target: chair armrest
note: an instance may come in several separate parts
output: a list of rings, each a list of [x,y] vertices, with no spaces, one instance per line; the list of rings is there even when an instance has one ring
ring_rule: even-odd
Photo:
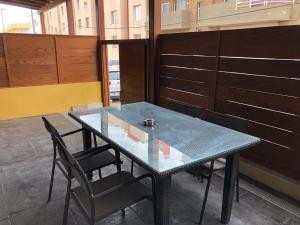
[[[61,137],[65,137],[71,135],[82,131],[83,129],[82,128],[80,129],[75,130],[62,134],[61,133]]]
[[[134,179],[121,184],[107,190],[105,190],[105,191],[92,196],[92,198],[93,200],[104,196],[113,192],[124,187],[134,183],[142,180],[146,178],[151,178],[152,182],[156,182],[155,181],[154,177],[150,174],[145,174],[141,176]]]
[[[82,151],[75,153],[73,155],[78,161],[88,158],[100,153],[108,150],[112,148],[110,144],[106,144],[106,145],[95,147]]]

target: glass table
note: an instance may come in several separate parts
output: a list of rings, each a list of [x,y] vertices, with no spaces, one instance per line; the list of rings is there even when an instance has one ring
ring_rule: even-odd
[[[142,102],[113,107],[105,107],[97,110],[93,110],[77,112],[70,112],[69,115],[83,126],[83,141],[85,149],[91,148],[91,131],[112,145],[122,153],[133,160],[156,177],[157,213],[158,220],[156,225],[169,225],[169,211],[171,180],[172,174],[185,170],[211,160],[221,157],[226,157],[226,165],[224,183],[221,222],[227,224],[230,220],[230,218],[236,178],[240,151],[248,148],[260,142],[260,139],[252,136],[229,129],[195,118],[163,108],[148,103]],[[151,118],[155,120],[156,124],[152,127],[145,127],[143,121],[147,118]]]

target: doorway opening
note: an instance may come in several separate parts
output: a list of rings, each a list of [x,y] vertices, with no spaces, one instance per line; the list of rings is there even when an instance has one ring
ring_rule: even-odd
[[[101,41],[100,45],[105,47],[104,65],[107,70],[102,71],[102,78],[103,100],[104,106],[126,104],[147,101],[147,77],[148,59],[147,55],[148,49],[148,40],[144,39],[139,39],[137,40],[109,40]]]
[[[108,84],[110,104],[112,106],[121,104],[121,79],[119,53],[119,45],[117,44],[108,44],[107,46],[107,50],[108,70]]]

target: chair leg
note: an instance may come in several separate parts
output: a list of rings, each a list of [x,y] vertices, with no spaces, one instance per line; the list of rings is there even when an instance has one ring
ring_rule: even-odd
[[[131,174],[133,174],[134,166],[134,161],[132,159],[131,164]]]
[[[95,133],[93,133],[94,147],[98,147],[97,141],[97,137],[96,137]]]
[[[47,203],[48,202],[51,200],[52,192],[53,184],[54,180],[54,176],[56,163],[56,147],[54,143],[53,144],[54,151],[53,156],[52,168],[51,173],[50,183],[48,197]]]
[[[236,183],[236,202],[239,202],[239,174],[237,174],[237,176],[236,180],[237,178]]]
[[[205,189],[205,194],[202,206],[199,222],[198,224],[201,225],[202,223],[205,209],[208,195],[211,182],[212,174],[213,176],[214,161],[211,161],[210,170],[207,183],[206,190]]]
[[[101,168],[98,169],[99,174],[99,178],[102,179],[102,175]]]
[[[118,150],[114,149],[115,153],[115,156],[117,161],[116,165],[118,173],[119,172],[123,171],[122,170],[121,165],[120,152]]]
[[[157,208],[156,193],[156,182],[154,177],[152,180],[152,193],[153,209],[154,225],[157,225],[158,222],[156,221],[158,221],[157,218],[158,220],[157,215]]]
[[[68,178],[68,185],[66,193],[65,204],[64,212],[63,217],[63,225],[66,225],[67,223],[68,216],[69,206],[70,196],[71,180],[72,179]]]
[[[125,216],[126,212],[125,214],[125,209],[122,209],[121,212],[122,212],[122,216]]]

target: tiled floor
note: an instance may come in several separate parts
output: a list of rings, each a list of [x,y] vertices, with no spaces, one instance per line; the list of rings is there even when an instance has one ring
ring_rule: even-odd
[[[64,194],[66,186],[66,181],[58,169],[56,173],[52,199],[51,203],[46,204],[51,167],[52,145],[49,137],[43,126],[41,118],[36,117],[0,122],[0,225],[61,225],[64,202]],[[235,225],[300,225],[300,219],[273,205],[245,190],[240,189],[241,196],[240,203],[233,206],[232,217],[230,224]],[[173,177],[172,190],[172,200],[171,211],[172,225],[192,225],[197,224],[205,185],[201,183],[186,173],[182,172]],[[116,213],[97,223],[103,225],[140,225],[153,224],[151,204],[145,201],[126,209],[126,217],[122,217],[121,213]],[[220,217],[222,194],[222,178],[214,175],[203,225],[218,225]],[[61,132],[66,131],[76,127],[63,115],[50,115],[50,119]],[[71,204],[68,225],[83,225],[87,224],[74,204]],[[66,140],[70,149],[74,152],[80,150],[82,143],[81,135],[77,134]],[[111,167],[106,169],[103,173],[108,174],[115,171],[115,168]],[[124,158],[124,169],[129,170],[129,161]],[[141,169],[135,168],[136,173],[142,173]]]

